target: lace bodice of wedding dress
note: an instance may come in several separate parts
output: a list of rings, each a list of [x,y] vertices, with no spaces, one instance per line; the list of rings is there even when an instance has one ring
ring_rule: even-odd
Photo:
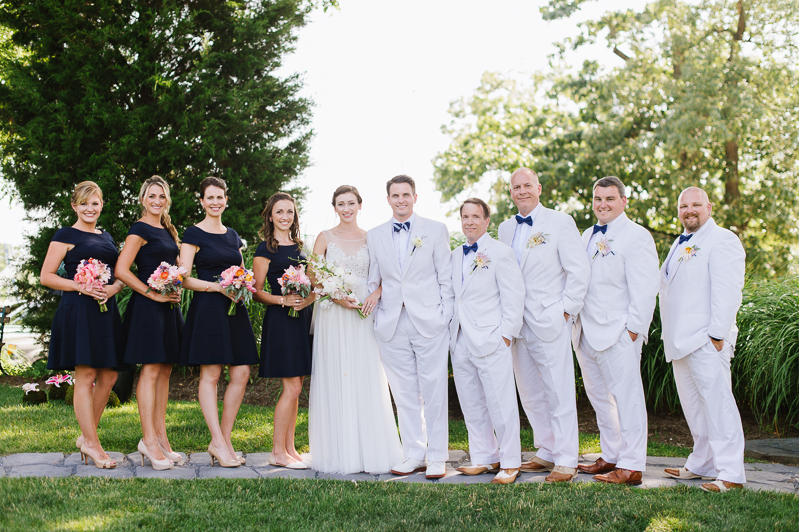
[[[347,240],[339,238],[334,235],[329,231],[323,231],[327,244],[326,259],[330,262],[342,267],[358,277],[366,279],[369,271],[369,254],[366,242],[366,236],[360,239],[354,240]]]

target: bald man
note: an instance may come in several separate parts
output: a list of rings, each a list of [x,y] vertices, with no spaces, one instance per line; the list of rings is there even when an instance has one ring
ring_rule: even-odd
[[[587,256],[574,220],[566,214],[545,207],[538,202],[542,191],[537,174],[529,168],[519,168],[511,176],[511,195],[519,214],[499,225],[498,239],[512,248],[523,273],[525,298],[521,337],[515,339],[512,348],[514,373],[523,407],[533,429],[537,453],[533,459],[520,465],[523,472],[550,472],[545,481],[550,482],[570,482],[577,476],[578,436],[573,359],[570,334],[573,321],[583,306],[591,273]]]
[[[663,339],[666,359],[671,362],[682,407],[694,440],[693,450],[683,468],[665,468],[666,475],[681,479],[701,478],[715,481],[701,485],[705,491],[722,492],[735,488],[742,488],[745,478],[743,458],[744,438],[740,417],[732,391],[730,364],[737,336],[736,316],[742,300],[745,266],[745,253],[739,238],[729,230],[719,227],[711,217],[712,206],[705,191],[691,186],[681,193],[678,202],[678,218],[686,230],[674,243],[661,269],[660,300]]]

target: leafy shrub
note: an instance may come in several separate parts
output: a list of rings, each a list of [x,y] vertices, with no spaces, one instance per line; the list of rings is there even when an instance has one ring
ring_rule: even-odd
[[[117,407],[121,404],[119,399],[117,395],[114,391],[111,391],[108,400],[106,404],[107,407]],[[68,388],[64,399],[66,404],[70,406],[74,404],[74,385]]]

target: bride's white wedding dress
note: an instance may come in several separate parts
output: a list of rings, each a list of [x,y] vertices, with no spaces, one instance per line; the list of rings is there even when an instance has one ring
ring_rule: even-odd
[[[321,472],[345,474],[360,472],[385,473],[402,460],[403,455],[390,398],[388,385],[380,359],[374,332],[373,315],[362,320],[357,311],[332,304],[327,308],[316,307],[314,321],[313,359],[309,403],[309,435],[311,468]],[[330,231],[324,231],[327,244],[326,260],[352,272],[358,279],[354,291],[361,303],[367,297],[366,282],[369,269],[369,255],[365,237],[354,241],[337,238]]]

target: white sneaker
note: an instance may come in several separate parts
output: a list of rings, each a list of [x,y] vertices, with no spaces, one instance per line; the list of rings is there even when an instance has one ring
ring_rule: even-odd
[[[441,478],[445,476],[446,473],[445,462],[430,462],[426,469],[426,473],[425,478],[430,479]]]
[[[391,469],[391,473],[398,475],[408,475],[412,473],[424,470],[427,468],[427,464],[426,460],[418,460],[409,458],[405,460]]]

